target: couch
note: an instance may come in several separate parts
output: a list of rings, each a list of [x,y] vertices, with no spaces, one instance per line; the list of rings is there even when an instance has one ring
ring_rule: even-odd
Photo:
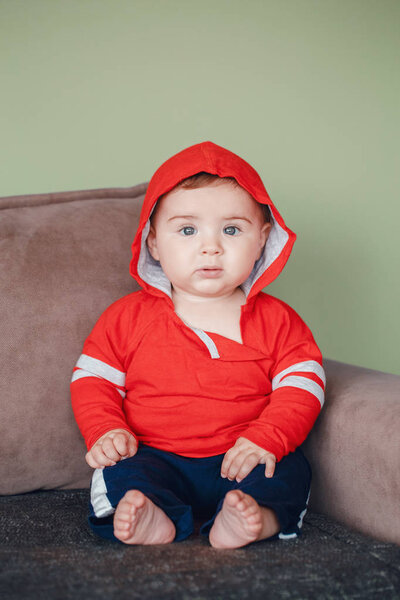
[[[326,359],[327,401],[304,447],[313,469],[313,481],[309,509],[304,521],[302,536],[293,541],[267,540],[239,550],[215,550],[196,535],[182,542],[166,546],[140,547],[126,546],[94,537],[86,522],[91,471],[84,461],[85,448],[70,407],[69,386],[72,369],[82,349],[82,342],[103,310],[116,299],[138,289],[129,274],[130,249],[147,183],[132,187],[66,192],[0,198],[0,445],[0,597],[5,600],[25,598],[166,598],[307,598],[400,598],[400,377]]]

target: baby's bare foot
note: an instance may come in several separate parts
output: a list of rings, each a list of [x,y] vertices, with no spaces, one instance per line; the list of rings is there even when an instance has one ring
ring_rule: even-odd
[[[116,509],[114,517],[114,535],[121,541],[127,544],[140,544],[144,545],[155,544],[164,544],[172,542],[175,536],[175,526],[166,514],[148,498],[141,492],[137,490],[129,490],[120,501]]]
[[[279,532],[280,526],[274,511],[265,507],[260,507],[256,501],[250,496],[239,490],[232,490],[226,494],[221,511],[217,515],[209,535],[209,539],[212,546],[216,548],[238,548],[248,544],[271,536]]]

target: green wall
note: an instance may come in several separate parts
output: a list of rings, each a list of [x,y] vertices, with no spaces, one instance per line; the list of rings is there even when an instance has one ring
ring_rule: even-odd
[[[291,228],[299,234],[294,253],[282,275],[268,290],[293,306],[309,324],[326,357],[400,374],[398,343],[400,336],[399,231],[399,109],[400,105],[399,54],[400,1],[394,0],[143,0],[0,0],[0,133],[0,196],[130,185],[148,180],[161,162],[184,147],[209,139],[245,157],[259,172],[271,196]]]

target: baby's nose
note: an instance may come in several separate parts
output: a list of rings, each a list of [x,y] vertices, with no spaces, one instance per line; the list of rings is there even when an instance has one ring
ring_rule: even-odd
[[[205,237],[202,241],[201,250],[202,254],[213,255],[222,253],[222,247],[219,240],[218,240],[217,236],[212,235]]]
[[[202,249],[202,254],[209,255],[221,254],[223,250],[215,245],[210,245],[208,246],[204,246]]]
[[[204,231],[199,239],[201,245],[200,247],[202,255],[212,255],[221,254],[223,251],[220,235],[217,231],[209,230],[211,231]]]

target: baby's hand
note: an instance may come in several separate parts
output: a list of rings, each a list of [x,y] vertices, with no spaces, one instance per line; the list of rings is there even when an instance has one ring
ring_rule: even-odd
[[[237,482],[241,481],[259,464],[265,464],[265,476],[269,478],[273,476],[276,462],[276,456],[243,437],[239,437],[234,446],[227,451],[224,457],[221,468],[221,476],[233,481],[235,478]]]
[[[87,453],[85,457],[89,466],[93,468],[101,468],[114,465],[123,458],[127,458],[135,455],[137,451],[137,444],[136,440],[132,434],[126,430],[122,429],[116,429],[108,432],[98,439],[92,447]]]

